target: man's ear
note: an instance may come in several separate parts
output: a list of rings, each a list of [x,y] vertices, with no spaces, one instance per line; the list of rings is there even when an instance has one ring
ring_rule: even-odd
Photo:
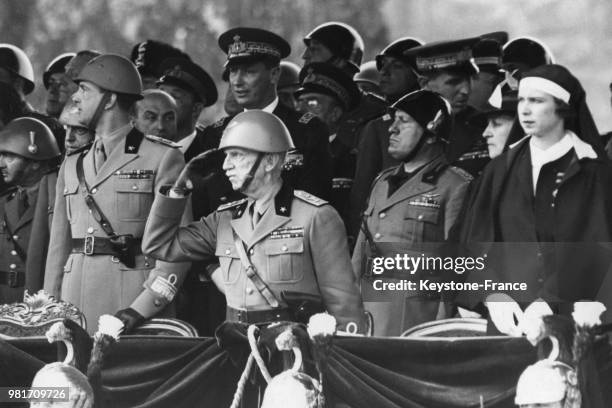
[[[196,102],[193,104],[192,111],[192,117],[194,121],[197,121],[204,107],[204,103],[202,102]]]
[[[115,93],[111,93],[110,97],[107,102],[104,108],[108,110],[112,109],[116,104],[117,102],[117,94]]]
[[[281,70],[279,65],[275,66],[270,69],[270,79],[271,81],[275,86],[276,87],[280,78],[280,76]]]

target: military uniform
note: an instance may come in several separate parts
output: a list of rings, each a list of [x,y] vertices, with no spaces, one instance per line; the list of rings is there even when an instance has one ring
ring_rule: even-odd
[[[418,258],[423,254],[431,256],[440,256],[439,251],[462,206],[471,177],[461,169],[449,167],[440,147],[431,153],[431,160],[410,176],[403,174],[403,164],[383,171],[374,183],[352,259],[354,271],[362,278],[362,292],[366,307],[373,315],[375,335],[388,336],[398,336],[407,329],[417,324],[443,317],[439,294],[420,291],[394,292],[383,297],[372,289],[372,278],[366,266],[370,257],[394,257],[399,251]],[[392,282],[408,278],[418,283],[418,279],[430,279],[434,281],[442,278],[438,273],[430,274],[424,271],[417,271],[413,276],[408,272],[393,271],[380,275],[383,280]],[[397,189],[388,195],[392,182]],[[395,247],[386,243],[396,243]]]
[[[15,188],[0,198],[0,303],[6,303],[21,302],[26,288],[32,294],[42,288],[54,205],[57,175],[55,171],[44,176],[34,188],[19,190]]]
[[[152,209],[143,239],[143,250],[152,256],[170,261],[204,260],[217,255],[221,267],[218,272],[228,304],[228,319],[236,321],[253,322],[259,320],[273,320],[276,313],[246,274],[245,268],[240,259],[235,241],[244,243],[245,249],[258,274],[278,299],[282,298],[282,291],[292,291],[321,297],[327,310],[334,315],[342,326],[352,321],[362,328],[363,308],[355,278],[351,272],[346,239],[339,216],[327,202],[284,184],[267,210],[254,228],[248,208],[249,200],[245,199],[224,205],[207,217],[183,227],[178,228],[179,216],[187,203],[187,198],[170,198],[158,193]]]
[[[181,264],[163,264],[141,254],[136,255],[134,268],[130,268],[121,263],[117,257],[109,254],[97,254],[96,238],[101,242],[108,236],[94,218],[85,202],[77,174],[77,163],[79,156],[83,155],[83,172],[91,194],[117,234],[132,234],[137,240],[142,236],[156,188],[174,181],[185,164],[180,150],[171,147],[166,140],[144,135],[135,129],[126,126],[116,131],[123,133],[117,137],[119,141],[97,173],[94,166],[94,149],[76,152],[66,158],[60,169],[52,232],[44,286],[46,291],[76,305],[85,315],[91,332],[95,329],[98,316],[107,313],[112,313],[129,306],[146,318],[163,310],[170,300],[154,283],[158,277],[174,280],[170,275],[176,275],[175,286],[179,286],[189,265]]]

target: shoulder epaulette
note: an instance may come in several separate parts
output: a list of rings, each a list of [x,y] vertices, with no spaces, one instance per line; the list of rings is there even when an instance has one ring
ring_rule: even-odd
[[[178,148],[182,145],[180,145],[172,141],[158,136],[150,135],[145,135],[146,138],[151,141],[157,143],[170,147],[174,148]]]
[[[302,190],[294,190],[294,196],[310,204],[317,206],[317,207],[322,206],[328,203],[327,201],[313,195]]]
[[[375,178],[371,184],[370,189],[384,176],[396,170],[401,164],[396,166],[395,166],[382,170]]]
[[[238,200],[220,205],[217,209],[217,211],[224,211],[230,209],[232,209],[246,203],[248,199],[245,198]]]
[[[85,145],[78,148],[77,149],[66,154],[66,156],[71,156],[82,152],[90,149],[93,143],[89,143]]]
[[[201,131],[199,132],[205,131],[203,130],[207,127],[206,126],[199,122],[195,125],[196,132],[197,131]]]
[[[466,180],[464,181],[469,181],[473,180],[474,177],[468,172],[465,170],[459,167],[453,166],[451,166],[448,168],[460,176]]]
[[[298,122],[301,123],[306,124],[310,122],[316,115],[310,112],[305,112],[298,120]]]
[[[444,161],[440,161],[440,162],[436,164],[430,169],[424,173],[422,177],[422,181],[431,184],[435,184],[441,175],[449,166],[448,162]]]

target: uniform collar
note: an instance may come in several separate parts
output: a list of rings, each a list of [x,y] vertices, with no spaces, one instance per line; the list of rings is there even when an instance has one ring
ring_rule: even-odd
[[[103,143],[106,156],[109,157],[115,148],[132,129],[131,124],[127,124],[114,130],[104,137],[99,139]]]
[[[277,95],[274,100],[268,105],[262,108],[261,110],[262,110],[269,113],[273,113],[279,103],[279,99]],[[248,111],[250,109],[246,109],[245,107],[244,111]]]
[[[291,204],[293,197],[293,188],[284,182],[281,188],[275,197],[275,208],[276,214],[282,216],[289,217],[291,213]]]

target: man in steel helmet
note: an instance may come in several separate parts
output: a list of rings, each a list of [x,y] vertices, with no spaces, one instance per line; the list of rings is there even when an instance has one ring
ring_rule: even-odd
[[[185,208],[193,178],[210,155],[208,151],[191,160],[173,186],[160,191],[153,206],[143,239],[143,250],[154,257],[170,261],[201,260],[217,255],[221,266],[211,276],[227,298],[227,320],[249,324],[282,320],[303,320],[309,317],[292,308],[290,292],[299,292],[299,298],[328,311],[338,320],[340,329],[364,331],[364,311],[356,280],[351,271],[346,235],[340,218],[335,210],[325,201],[300,190],[293,190],[281,177],[285,155],[294,145],[286,127],[275,115],[260,110],[242,112],[231,120],[224,131],[219,148],[226,153],[223,169],[234,189],[242,192],[247,198],[222,205],[214,212],[200,221],[179,228],[180,217],[175,216]]]
[[[14,186],[0,198],[0,303],[22,302],[25,289],[35,292],[42,288],[45,269],[46,251],[50,236],[50,229],[57,177],[57,167],[60,151],[51,130],[42,122],[33,118],[16,118],[0,131],[0,171],[5,182]]]
[[[127,59],[119,55],[107,54],[92,59],[85,65],[76,79],[80,87],[72,97],[79,124],[95,131],[95,141],[91,147],[78,150],[67,156],[60,169],[54,218],[46,268],[45,287],[46,291],[77,306],[84,314],[92,331],[100,315],[119,311],[116,315],[124,322],[126,333],[144,320],[159,313],[174,314],[171,303],[189,264],[158,264],[141,253],[140,242],[155,189],[164,184],[173,182],[184,165],[183,157],[173,143],[154,136],[145,136],[130,124],[134,102],[142,98],[142,83],[136,67]]]
[[[65,68],[67,64],[75,55],[75,53],[63,53],[52,60],[47,66],[43,74],[43,83],[46,89],[45,112],[50,116],[58,118],[63,108],[70,96],[67,92],[62,92],[65,87],[64,83],[66,80]]]

